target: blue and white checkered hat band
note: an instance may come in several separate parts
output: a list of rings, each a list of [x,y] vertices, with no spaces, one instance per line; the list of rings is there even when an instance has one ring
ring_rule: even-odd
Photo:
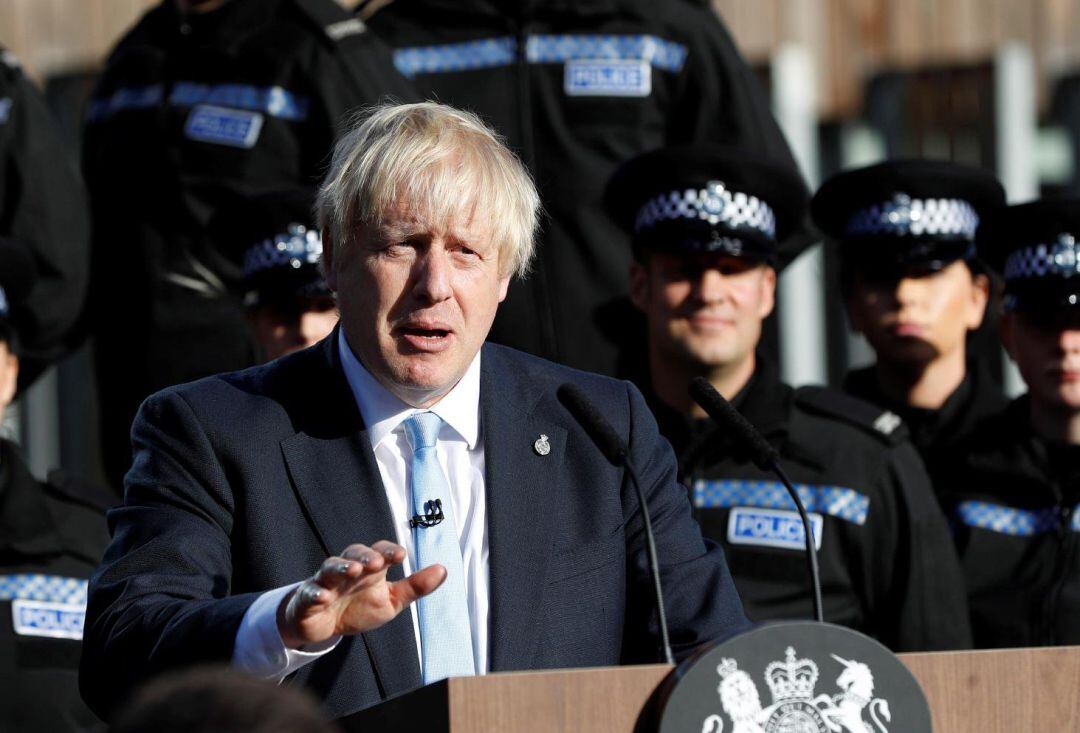
[[[727,508],[745,506],[761,508],[796,510],[795,504],[782,484],[776,481],[714,480],[698,479],[693,484],[693,505],[699,508]],[[795,484],[795,488],[807,511],[830,515],[860,525],[866,524],[870,501],[868,497],[853,489],[835,486]]]
[[[735,230],[746,229],[752,230],[774,241],[776,236],[776,222],[774,212],[766,203],[755,196],[730,190],[722,182],[710,181],[705,188],[678,190],[662,194],[646,202],[639,210],[635,219],[634,231],[638,233],[654,228],[658,223],[674,220],[702,221],[715,226],[724,226]]]
[[[1058,530],[1063,520],[1059,511],[1052,508],[1035,510],[1023,509],[979,501],[966,501],[958,504],[955,511],[958,518],[964,525],[1014,536],[1032,536]],[[1072,509],[1071,514],[1066,523],[1069,529],[1074,532],[1080,532],[1080,504]]]
[[[888,235],[886,236],[926,236],[973,241],[979,222],[979,217],[974,207],[966,200],[937,198],[927,199],[916,199],[904,194],[897,194],[891,200],[859,210],[849,220],[844,234],[849,237]]]
[[[10,311],[10,307],[6,292],[3,287],[0,287],[0,317],[9,315]]]
[[[27,600],[60,603],[72,605],[86,605],[88,590],[88,581],[84,579],[42,574],[13,574],[11,575],[0,575],[0,601]]]
[[[575,60],[634,60],[647,62],[654,68],[674,72],[681,71],[687,57],[687,46],[651,35],[596,35],[538,34],[527,36],[525,51],[526,61],[536,64],[564,63]],[[394,63],[399,72],[410,78],[420,74],[444,73],[507,66],[517,63],[517,40],[511,36],[501,36],[459,43],[400,48],[393,53]]]
[[[1063,277],[1067,278],[1080,275],[1080,247],[1071,234],[1062,234],[1055,244],[1038,244],[1018,249],[1009,254],[1006,260],[1003,273],[1006,280],[1025,279],[1049,277]]]
[[[321,256],[323,248],[320,232],[314,229],[309,229],[299,224],[290,224],[286,232],[265,240],[247,250],[244,260],[243,273],[245,278],[263,271],[283,267],[297,269],[306,264],[317,264]]]

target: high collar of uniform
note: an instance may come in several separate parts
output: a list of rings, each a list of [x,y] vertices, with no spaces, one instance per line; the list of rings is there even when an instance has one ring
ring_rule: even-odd
[[[62,551],[62,544],[42,487],[33,477],[19,455],[15,445],[5,440],[0,440],[0,555],[12,554],[24,557],[55,555]]]
[[[174,0],[164,0],[161,9],[161,18],[165,31],[174,33],[195,43],[230,44],[270,22],[283,0],[228,0],[224,5],[211,11],[182,13]]]

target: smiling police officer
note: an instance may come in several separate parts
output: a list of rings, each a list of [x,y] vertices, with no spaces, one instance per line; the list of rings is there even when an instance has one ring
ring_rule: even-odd
[[[902,416],[933,478],[938,464],[972,428],[978,420],[1003,408],[1007,401],[983,362],[975,359],[968,349],[969,336],[983,322],[991,287],[988,271],[975,254],[976,228],[989,211],[1004,203],[1004,191],[992,173],[944,161],[893,161],[842,173],[826,181],[810,203],[814,222],[838,245],[842,264],[842,286],[852,327],[865,336],[878,357],[874,365],[847,374],[844,390]]]
[[[979,647],[1030,646],[1080,643],[1080,244],[1080,200],[1039,201],[1007,208],[980,235],[980,252],[1005,277],[1005,311],[1001,324],[1002,341],[1028,386],[1028,393],[985,421],[957,448],[940,485],[954,524],[969,596],[975,642]]]
[[[800,218],[808,196],[796,173],[727,148],[695,146],[663,149],[632,159],[618,171],[607,191],[608,205],[619,222],[632,234],[635,261],[631,271],[631,296],[647,320],[651,401],[663,434],[673,443],[704,535],[722,544],[749,618],[756,620],[807,617],[811,613],[801,521],[781,484],[755,466],[690,400],[686,386],[695,375],[707,378],[778,450],[810,514],[819,546],[825,620],[859,629],[896,650],[960,648],[970,644],[960,572],[944,518],[933,497],[923,465],[895,416],[837,391],[814,387],[793,389],[780,381],[776,367],[755,353],[764,319],[774,307],[778,243]]]

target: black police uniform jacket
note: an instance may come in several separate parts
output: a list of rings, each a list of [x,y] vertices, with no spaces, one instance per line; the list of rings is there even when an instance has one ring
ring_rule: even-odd
[[[85,335],[82,321],[88,284],[90,255],[89,216],[86,195],[79,172],[60,130],[39,93],[21,71],[15,58],[0,46],[0,240],[17,239],[33,254],[37,277],[34,288],[21,303],[11,303],[11,314],[20,336],[20,388],[24,388],[50,364],[75,348]]]
[[[937,491],[936,480],[942,465],[952,461],[957,444],[966,439],[980,421],[1003,410],[1009,402],[983,362],[970,362],[966,370],[964,379],[938,410],[920,409],[888,399],[880,390],[873,366],[850,372],[845,378],[843,387],[846,392],[893,412],[903,419],[913,443],[922,457]]]
[[[975,645],[984,648],[1080,644],[1080,447],[1050,442],[1032,431],[1029,414],[1029,399],[1025,396],[1011,403],[1006,410],[982,422],[954,455],[955,459],[942,474],[941,496],[953,525],[967,587]]]
[[[395,62],[424,95],[477,112],[504,135],[532,171],[547,213],[531,277],[512,281],[506,301],[500,307],[489,339],[572,366],[609,375],[627,373],[622,361],[643,362],[640,338],[626,293],[631,254],[628,237],[603,210],[603,190],[619,163],[644,151],[682,143],[709,142],[735,145],[794,169],[795,163],[757,81],[714,12],[705,3],[688,0],[400,0],[380,9],[366,22],[394,48]]]
[[[388,95],[405,102],[413,99],[410,84],[393,69],[388,48],[332,0],[233,0],[209,14],[181,16],[169,0],[148,12],[113,51],[87,110],[84,162],[94,213],[94,300],[107,468],[116,482],[130,463],[129,428],[140,401],[162,387],[253,364],[254,353],[238,297],[241,249],[252,242],[236,242],[236,252],[208,239],[205,226],[215,211],[242,196],[318,184],[327,168],[334,139],[351,113]]]
[[[14,444],[0,440],[0,722],[0,729],[15,731],[71,731],[88,729],[99,723],[79,696],[77,676],[87,591],[87,580],[102,556],[109,540],[101,500],[78,484],[52,476],[48,484],[37,481],[23,463]]]
[[[961,573],[944,516],[933,496],[924,467],[899,420],[862,401],[828,388],[806,387],[795,390],[779,381],[775,367],[761,360],[756,373],[732,403],[780,452],[781,462],[797,487],[815,526],[821,526],[819,555],[825,620],[860,630],[897,651],[967,648],[971,643]],[[748,616],[755,621],[812,617],[812,608],[801,524],[786,492],[774,476],[756,467],[725,439],[723,430],[703,421],[690,421],[667,408],[660,408],[660,431],[673,443],[704,536],[721,543]]]

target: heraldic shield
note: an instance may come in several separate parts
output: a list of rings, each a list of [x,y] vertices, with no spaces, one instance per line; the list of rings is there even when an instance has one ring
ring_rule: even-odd
[[[782,622],[766,624],[721,643],[681,664],[670,686],[660,694],[659,733],[920,733],[932,731],[929,707],[917,680],[890,650],[872,639],[847,628],[815,622]]]

